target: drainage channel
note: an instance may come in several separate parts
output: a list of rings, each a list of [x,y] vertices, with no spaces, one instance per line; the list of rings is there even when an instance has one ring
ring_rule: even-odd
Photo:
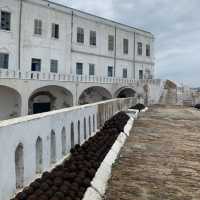
[[[98,132],[81,146],[77,145],[70,151],[71,155],[68,159],[64,160],[62,164],[58,165],[50,172],[44,172],[41,177],[37,179],[24,189],[13,198],[10,200],[82,200],[98,200],[104,198],[107,182],[111,174],[112,165],[116,159],[129,134],[129,132],[133,124],[135,113],[130,116],[130,110],[128,115],[124,112],[119,112],[107,121],[105,123],[102,129]]]

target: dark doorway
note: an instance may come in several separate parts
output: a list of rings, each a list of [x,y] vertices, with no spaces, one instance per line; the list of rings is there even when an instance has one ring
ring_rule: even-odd
[[[50,111],[51,110],[51,106],[50,103],[34,103],[33,106],[33,114],[41,113]]]
[[[118,98],[126,98],[126,95],[125,94],[121,94],[121,92],[118,96]]]

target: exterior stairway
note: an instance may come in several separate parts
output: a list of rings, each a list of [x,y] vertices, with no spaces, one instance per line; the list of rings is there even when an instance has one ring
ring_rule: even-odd
[[[169,81],[166,81],[166,83],[165,83],[163,91],[159,101],[159,104],[164,105],[176,105],[177,103],[177,89],[175,85],[171,83],[173,82]]]

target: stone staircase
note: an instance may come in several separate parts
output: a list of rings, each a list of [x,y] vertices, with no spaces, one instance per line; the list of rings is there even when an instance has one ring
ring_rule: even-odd
[[[159,104],[164,105],[176,105],[177,103],[177,88],[168,81],[166,81],[163,88],[163,91],[160,97]]]

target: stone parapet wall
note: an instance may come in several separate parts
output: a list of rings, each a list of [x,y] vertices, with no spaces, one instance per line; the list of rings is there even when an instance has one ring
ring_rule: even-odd
[[[4,121],[0,122],[0,151],[1,155],[0,174],[1,179],[0,182],[0,200],[8,200],[17,190],[27,185],[44,171],[49,170],[69,154],[70,148],[77,144],[81,144],[95,134],[96,132],[107,119],[117,112],[128,108],[136,103],[136,98],[126,98],[124,99],[115,99],[102,102],[58,110],[45,113],[27,116]]]

